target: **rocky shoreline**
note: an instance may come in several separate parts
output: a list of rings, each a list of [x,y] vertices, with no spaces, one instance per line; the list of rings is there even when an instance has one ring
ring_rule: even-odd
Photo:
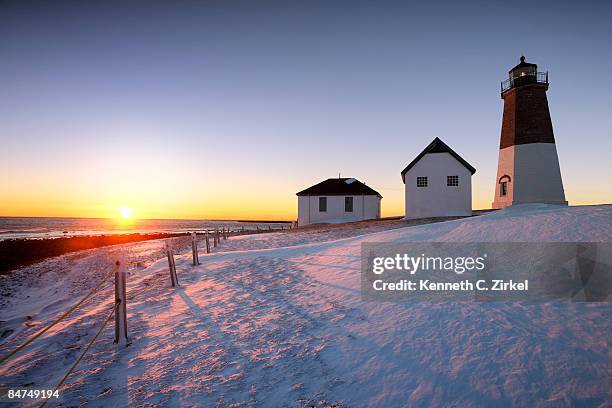
[[[17,268],[33,264],[44,259],[82,250],[127,243],[184,236],[188,235],[188,233],[151,233],[147,234],[135,233],[133,234],[122,234],[66,237],[59,238],[37,239],[11,239],[0,241],[0,274],[6,273]]]

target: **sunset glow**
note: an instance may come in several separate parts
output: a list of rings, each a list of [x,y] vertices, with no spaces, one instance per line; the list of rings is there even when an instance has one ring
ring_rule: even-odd
[[[122,219],[130,219],[132,216],[133,211],[132,208],[126,207],[119,207],[118,210]]]

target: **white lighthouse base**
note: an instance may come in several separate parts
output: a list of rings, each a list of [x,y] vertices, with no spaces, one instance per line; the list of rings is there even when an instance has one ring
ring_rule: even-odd
[[[557,153],[555,143],[532,143],[512,146],[500,150],[496,183],[495,197],[491,207],[495,209],[503,208],[510,205],[532,203],[539,203],[567,205],[564,192]],[[506,194],[503,195],[502,182],[506,182]]]

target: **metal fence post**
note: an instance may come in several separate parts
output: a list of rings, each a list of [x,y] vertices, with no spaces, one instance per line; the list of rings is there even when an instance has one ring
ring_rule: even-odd
[[[197,236],[196,232],[192,232],[192,251],[193,265],[195,266],[200,264],[199,261],[198,251],[197,244]]]
[[[216,248],[219,242],[219,230],[220,229],[216,228],[213,242],[213,247]]]
[[[170,274],[172,287],[174,287],[178,286],[178,281],[176,273],[176,269],[173,251],[170,245],[168,240],[165,242]]]
[[[116,261],[115,282],[115,339],[114,343],[115,343],[121,346],[128,346],[129,342],[127,332],[127,308],[126,303],[127,299],[126,294],[126,262],[124,258],[121,258]]]
[[[207,254],[210,253],[209,235],[208,228],[205,232],[205,238],[206,248],[206,252]]]

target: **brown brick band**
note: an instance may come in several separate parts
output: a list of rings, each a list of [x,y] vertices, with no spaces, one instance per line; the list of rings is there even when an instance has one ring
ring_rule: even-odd
[[[546,94],[549,85],[532,84],[519,87],[508,90],[501,96],[504,100],[504,107],[500,145],[500,149],[516,145],[534,143],[555,143],[551,119]]]

